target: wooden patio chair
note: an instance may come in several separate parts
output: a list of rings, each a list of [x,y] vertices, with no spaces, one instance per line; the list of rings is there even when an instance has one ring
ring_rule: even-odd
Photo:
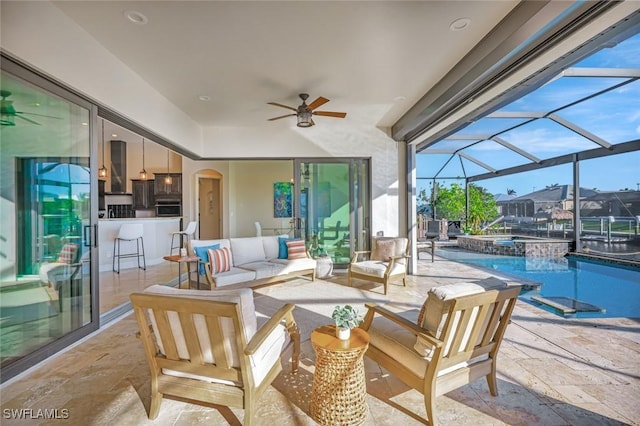
[[[281,359],[283,352],[292,349],[292,372],[297,372],[300,347],[298,330],[292,314],[295,305],[287,304],[280,309],[259,328],[256,316],[252,291],[248,289],[204,291],[178,289],[158,285],[147,288],[144,293],[135,293],[130,295],[151,374],[151,403],[148,417],[154,420],[158,415],[163,395],[189,399],[193,401],[241,408],[245,410],[243,423],[248,426],[253,422],[258,399],[282,370]]]
[[[353,278],[360,279],[384,284],[383,290],[385,295],[388,293],[388,283],[401,280],[403,285],[406,286],[406,282],[407,266],[410,253],[410,245],[407,238],[399,237],[372,237],[372,251],[355,251],[348,268],[348,283],[351,287]]]
[[[370,345],[366,355],[406,384],[424,395],[427,419],[430,425],[436,425],[435,398],[439,396],[483,377],[487,380],[491,395],[497,396],[496,367],[497,354],[521,287],[503,284],[496,289],[485,290],[484,286],[471,283],[463,283],[434,288],[430,290],[426,301],[416,321],[373,304],[366,304],[368,310],[362,326],[370,334]]]

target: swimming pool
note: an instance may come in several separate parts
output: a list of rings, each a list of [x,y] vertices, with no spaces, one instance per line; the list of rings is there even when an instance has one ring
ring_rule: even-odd
[[[494,271],[518,276],[541,284],[539,290],[522,291],[521,299],[548,311],[566,317],[589,318],[618,317],[640,318],[640,269],[624,266],[620,267],[594,260],[579,259],[574,257],[560,258],[530,258],[481,254],[455,248],[443,248],[438,250],[437,254],[445,258],[490,269]],[[584,305],[580,305],[575,313],[567,313],[563,309],[545,304],[550,300],[554,301],[561,300],[563,304],[570,300],[587,304],[599,309],[594,312],[583,312]]]

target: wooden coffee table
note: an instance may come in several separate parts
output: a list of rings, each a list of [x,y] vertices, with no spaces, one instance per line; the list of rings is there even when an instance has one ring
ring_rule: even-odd
[[[335,332],[335,325],[326,325],[318,328],[311,333],[311,342],[316,353],[315,371],[313,381],[310,405],[310,414],[312,418],[322,425],[360,425],[365,421],[367,413],[366,394],[366,386],[363,357],[369,345],[369,336],[367,332],[359,328],[352,329],[350,339],[344,341],[337,338]]]

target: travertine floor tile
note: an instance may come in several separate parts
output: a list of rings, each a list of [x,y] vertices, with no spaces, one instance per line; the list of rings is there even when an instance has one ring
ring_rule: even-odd
[[[441,424],[470,425],[640,425],[640,325],[636,319],[581,320],[560,318],[526,303],[518,303],[498,358],[498,397],[491,396],[485,380],[480,380],[436,399],[436,415]],[[3,385],[1,409],[68,409],[70,417],[67,424],[100,425],[241,425],[244,409],[202,406],[164,398],[158,419],[150,421],[147,417],[150,401],[149,371],[140,342],[136,339],[137,325],[133,316],[129,315],[75,347],[51,359],[26,375]],[[283,371],[258,403],[259,426],[316,425],[308,410],[313,377],[315,354],[309,340],[310,331],[315,324],[332,322],[325,311],[297,308],[294,312],[306,334],[302,336],[300,370],[292,376],[288,362],[283,364]],[[368,415],[365,425],[420,425],[425,413],[423,395],[412,389],[365,357]],[[381,287],[363,282],[355,285],[362,295],[395,311],[420,309],[428,289],[434,286],[488,277],[487,272],[437,258],[436,262],[420,261],[418,274],[409,278],[407,286],[391,285],[388,296],[381,295]],[[115,280],[112,290],[112,302],[123,295],[125,287],[140,289],[152,284],[175,279],[178,270],[165,267],[157,270],[152,268]],[[304,292],[308,280],[301,279],[265,288],[256,297],[256,307],[261,297],[266,310],[277,308],[278,300],[265,299],[284,286],[298,300],[312,300],[318,296]],[[2,418],[2,425],[25,425],[25,421]],[[63,420],[54,421],[35,420],[27,424],[65,424]],[[338,275],[330,281],[346,286],[346,276]],[[324,300],[317,303],[331,305],[331,300]]]

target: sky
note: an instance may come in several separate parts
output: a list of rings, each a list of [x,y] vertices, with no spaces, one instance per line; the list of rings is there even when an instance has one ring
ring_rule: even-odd
[[[503,107],[500,111],[513,112],[550,112],[609,88],[614,89],[558,111],[557,115],[612,145],[640,139],[640,80],[606,77],[573,77],[565,76],[549,82],[535,91]],[[517,118],[485,118],[471,124],[445,140],[435,143],[430,149],[456,150],[468,146],[462,152],[491,167],[497,169],[530,163],[528,159],[491,140],[485,140],[469,147],[474,141],[461,138],[456,139],[456,135],[493,135],[499,133],[500,138],[540,159],[546,159],[596,148],[597,144],[550,119],[540,119],[508,131],[502,132],[526,120]],[[580,161],[580,187],[609,191],[625,189],[640,190],[640,151]],[[475,182],[494,194],[506,193],[509,188],[515,190],[517,195],[523,195],[553,184],[573,184],[572,164],[558,166]],[[576,68],[595,68],[640,69],[640,32],[611,48],[605,48],[572,66]],[[448,154],[417,155],[417,178],[431,178],[436,174],[442,178],[485,174],[488,170],[466,159]],[[418,179],[418,190],[429,187],[430,180]],[[438,183],[448,185],[455,180],[438,179]]]

